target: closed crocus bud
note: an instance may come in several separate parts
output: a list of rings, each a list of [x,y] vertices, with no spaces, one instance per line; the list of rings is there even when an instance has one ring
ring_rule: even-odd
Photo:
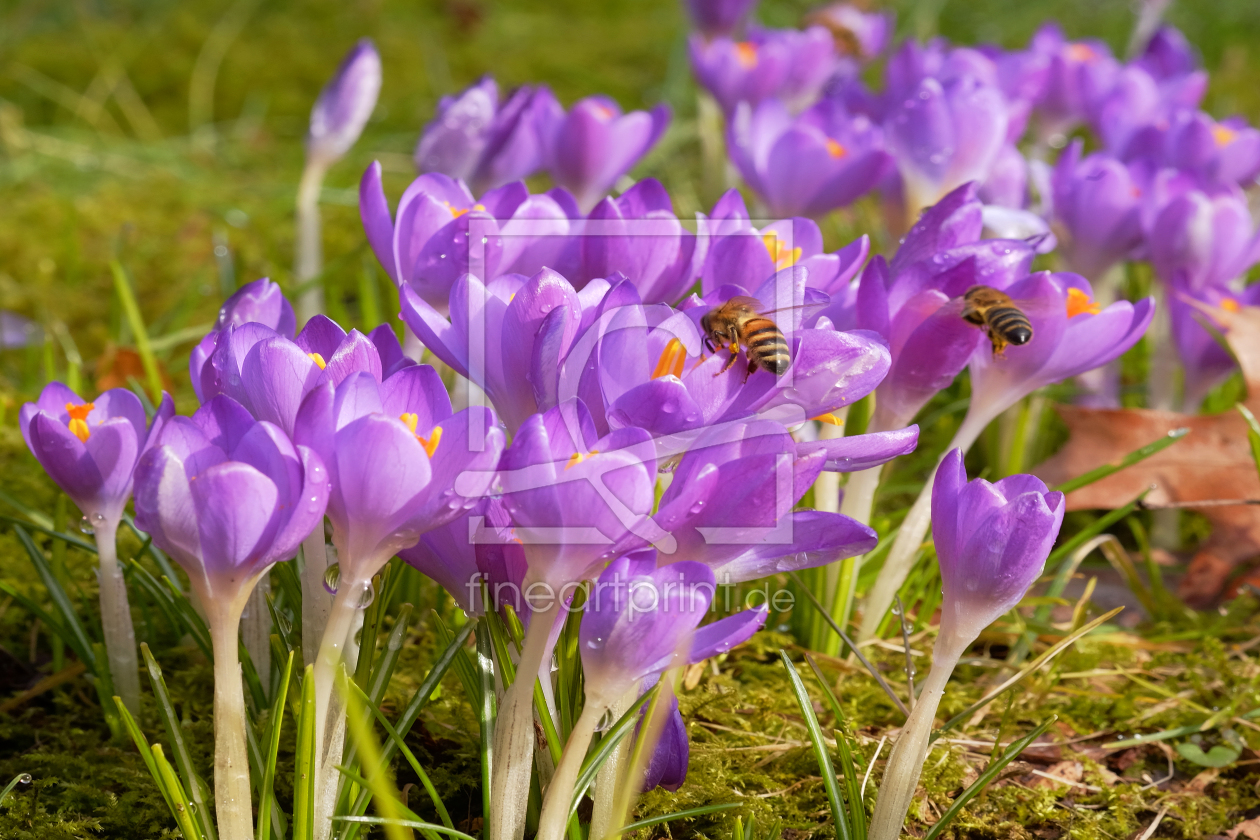
[[[125,705],[134,713],[139,711],[139,682],[136,643],[125,583],[116,555],[116,531],[132,491],[134,470],[138,461],[174,413],[174,404],[165,393],[150,427],[140,400],[127,389],[111,389],[86,402],[61,382],[51,382],[44,388],[36,402],[24,404],[19,413],[19,425],[28,447],[56,484],[68,495],[82,513],[85,529],[93,533],[97,545],[99,594],[106,652],[114,684]]]
[[[1260,285],[1250,285],[1240,293],[1226,287],[1210,287],[1199,289],[1175,288],[1166,297],[1172,335],[1184,372],[1183,412],[1194,413],[1208,393],[1232,373],[1237,367],[1235,360],[1202,323],[1205,319],[1220,333],[1228,334],[1228,327],[1216,322],[1209,307],[1237,312],[1244,306],[1255,306],[1260,303]]]
[[[550,171],[556,183],[573,193],[581,210],[587,212],[657,143],[670,123],[670,109],[662,103],[649,111],[635,111],[623,114],[619,105],[607,96],[593,96],[577,101],[556,127],[551,152]]]
[[[874,187],[885,175],[892,161],[884,150],[882,132],[865,116],[848,114],[839,102],[824,100],[794,119],[782,103],[770,98],[754,109],[740,104],[728,128],[728,145],[732,161],[746,182],[759,194],[775,215],[819,217],[849,204]]]
[[[739,29],[751,11],[757,5],[757,0],[685,0],[685,4],[696,28],[706,36],[731,35]]]
[[[967,182],[987,180],[1004,147],[1009,119],[1006,103],[1001,91],[972,76],[963,76],[943,84],[933,78],[924,79],[912,96],[895,105],[886,122],[888,148],[896,160],[904,184],[906,209],[912,218],[923,208],[934,204],[947,193]]]
[[[147,452],[136,468],[136,521],[185,571],[207,617],[214,654],[215,797],[218,826],[223,836],[246,837],[253,835],[245,711],[238,651],[238,624],[253,587],[272,564],[293,557],[303,539],[321,522],[328,496],[328,476],[318,455],[303,446],[295,447],[277,426],[254,420],[242,406],[221,395],[203,406],[192,418],[175,417],[163,429],[154,448]]]
[[[637,289],[642,300],[648,303],[674,303],[694,284],[693,265],[696,237],[675,217],[670,196],[656,179],[643,179],[617,198],[605,198],[590,212],[586,234],[581,243],[585,275],[591,278],[607,278],[619,273],[625,276]]]
[[[343,157],[358,139],[375,106],[381,85],[382,71],[380,58],[371,40],[366,38],[359,41],[344,58],[337,71],[322,91],[312,110],[307,142],[308,158],[327,166]]]
[[[897,840],[927,755],[934,718],[948,680],[962,655],[984,628],[1016,605],[1040,575],[1061,526],[1065,508],[1064,494],[1049,491],[1044,483],[1032,475],[1014,475],[993,484],[980,479],[968,483],[961,450],[953,449],[942,459],[932,490],[933,534],[942,580],[941,626],[934,649],[932,669],[890,755],[871,820],[870,840]]]
[[[1074,271],[1100,282],[1112,266],[1127,256],[1142,244],[1141,202],[1143,193],[1139,177],[1131,167],[1107,155],[1097,153],[1081,158],[1082,144],[1077,140],[1062,156],[1056,165],[1052,177],[1054,221],[1067,265]]]
[[[1094,98],[1110,89],[1122,67],[1104,42],[1092,40],[1068,42],[1056,23],[1043,25],[1032,41],[1032,50],[1048,58],[1048,67],[1045,88],[1035,108],[1041,123],[1041,133],[1047,140],[1066,133],[1086,118]]]
[[[277,284],[265,277],[241,287],[227,299],[220,308],[214,327],[193,350],[190,357],[189,372],[194,391],[201,402],[209,398],[203,391],[202,371],[215,350],[220,332],[229,326],[234,327],[249,323],[259,323],[286,337],[292,338],[296,328],[294,309]]]
[[[436,116],[425,128],[414,152],[416,167],[420,173],[435,172],[466,181],[471,179],[486,145],[488,133],[498,107],[498,86],[492,76],[486,75],[456,96],[444,96],[439,102]]]
[[[1171,200],[1158,215],[1148,238],[1150,258],[1158,277],[1171,288],[1195,292],[1221,287],[1243,276],[1260,257],[1260,236],[1253,221],[1244,195],[1234,187],[1214,195],[1198,191],[1186,193]]]

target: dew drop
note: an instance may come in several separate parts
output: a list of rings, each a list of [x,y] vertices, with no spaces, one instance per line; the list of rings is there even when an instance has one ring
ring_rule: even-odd
[[[340,575],[339,563],[334,563],[326,568],[324,575],[324,586],[326,590],[332,594],[336,594],[338,590]]]
[[[604,712],[596,726],[596,732],[605,732],[612,728],[618,720],[611,707]]]
[[[27,773],[22,773],[18,778],[18,783],[22,785],[27,785],[31,784],[33,780],[31,775]]]
[[[95,531],[91,523],[86,515],[81,517],[79,525],[79,530],[86,535],[93,535]]]
[[[92,520],[97,526],[104,524],[106,520],[105,516],[101,513],[98,512],[93,515]]]

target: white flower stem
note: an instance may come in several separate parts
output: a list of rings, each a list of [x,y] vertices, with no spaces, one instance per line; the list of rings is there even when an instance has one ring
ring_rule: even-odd
[[[562,840],[566,829],[576,781],[598,722],[608,708],[608,704],[589,699],[570,734],[560,761],[545,794],[536,840]]]
[[[968,644],[958,639],[939,636],[934,651],[933,663],[920,695],[890,754],[871,820],[868,840],[898,840],[907,813],[914,796],[930,746],[930,738],[937,710],[949,678]]]
[[[124,576],[117,559],[116,538],[117,522],[112,520],[94,523],[94,534],[98,552],[98,568],[99,598],[105,647],[109,670],[116,693],[133,716],[139,716],[140,690],[137,647]]]
[[[492,796],[499,809],[492,822],[492,840],[521,840],[524,835],[532,764],[534,736],[533,699],[534,681],[549,650],[550,632],[560,605],[551,601],[545,609],[533,612],[525,638],[521,657],[516,669],[516,679],[505,693],[496,720],[493,748]]]
[[[324,580],[328,562],[322,521],[302,544],[302,645],[304,664],[313,664],[322,639],[332,604],[332,595],[325,589]]]
[[[253,666],[265,691],[270,689],[271,657],[270,638],[272,626],[271,617],[267,602],[271,588],[268,574],[263,574],[250,595],[240,622],[240,630],[242,641],[248,653]]]
[[[333,810],[336,804],[339,776],[336,765],[340,763],[344,748],[345,714],[345,700],[337,695],[335,682],[346,651],[363,619],[363,612],[359,606],[365,585],[371,582],[343,580],[333,601],[314,667],[316,713],[315,724],[316,750],[316,771],[313,827],[315,840],[325,840],[331,835]]]
[[[594,840],[603,840],[613,831],[616,812],[616,802],[617,794],[620,789],[620,779],[622,766],[627,757],[631,738],[625,738],[617,746],[599,770],[595,784],[594,806],[588,836]],[[637,695],[639,688],[636,686],[609,706],[609,712],[614,722],[620,719]]]
[[[297,236],[295,260],[295,276],[299,284],[305,284],[319,276],[322,271],[322,238],[319,202],[322,185],[328,166],[327,162],[317,157],[308,158],[300,182],[296,201],[297,219]],[[324,304],[323,287],[316,282],[301,293],[298,300],[297,317],[299,326],[314,316],[323,312]]]
[[[246,598],[239,597],[223,607],[212,606],[213,599],[207,599],[208,617],[214,661],[214,727],[215,739],[214,784],[217,822],[221,840],[252,840],[253,825],[250,780],[245,728],[247,724],[240,662],[238,652],[238,629],[240,617]]]
[[[934,467],[917,499],[903,520],[894,542],[864,605],[863,617],[858,636],[859,641],[873,637],[911,569],[918,551],[930,527],[932,489],[938,467]],[[973,402],[966,416],[951,441],[940,454],[938,460],[954,448],[967,452],[989,422],[1008,407],[1009,403],[990,405]]]

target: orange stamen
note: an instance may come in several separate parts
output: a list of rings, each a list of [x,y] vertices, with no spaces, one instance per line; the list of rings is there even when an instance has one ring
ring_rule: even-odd
[[[598,454],[598,450],[591,450],[590,452],[585,454],[581,453],[574,453],[568,460],[565,467],[566,471],[572,467]]]
[[[440,442],[443,430],[440,426],[434,427],[428,440],[417,433],[418,415],[414,413],[405,413],[399,416],[409,430],[421,444],[428,456],[432,458]]]
[[[314,361],[321,370],[326,369],[326,362],[320,353],[308,353],[308,357]]]
[[[745,69],[752,69],[757,65],[758,61],[757,45],[751,42],[746,41],[735,44],[735,52],[738,63]]]
[[[1084,292],[1076,288],[1069,288],[1066,304],[1067,318],[1072,318],[1082,314],[1088,314],[1095,315],[1100,313],[1101,305],[1095,302]]]
[[[1097,53],[1093,48],[1085,44],[1077,43],[1070,45],[1067,50],[1068,57],[1072,60],[1082,62],[1091,62],[1097,59]]]
[[[835,416],[833,413],[826,413],[810,419],[840,427],[844,426],[844,420]]]
[[[603,105],[596,105],[593,109],[594,113],[602,120],[609,120],[614,117],[614,113],[612,109]]]
[[[83,442],[87,441],[90,435],[90,431],[86,421],[88,414],[95,408],[94,403],[89,402],[81,405],[66,403],[66,409],[70,418],[68,426],[71,432]]]
[[[803,250],[798,247],[789,249],[786,244],[779,240],[776,233],[771,232],[762,236],[762,241],[777,269],[783,269],[793,266],[800,258]]]
[[[687,354],[681,341],[677,338],[673,338],[667,344],[663,350],[653,371],[651,378],[655,379],[670,375],[681,378]]]
[[[1230,298],[1223,298],[1220,303],[1220,308],[1231,313],[1236,313],[1240,311],[1242,307],[1236,299]]]
[[[1224,147],[1230,144],[1236,138],[1237,132],[1225,126],[1218,124],[1214,124],[1211,129],[1212,136],[1215,142],[1218,147]]]
[[[826,149],[829,155],[837,160],[847,155],[847,151],[844,146],[834,139],[828,138],[826,142]]]

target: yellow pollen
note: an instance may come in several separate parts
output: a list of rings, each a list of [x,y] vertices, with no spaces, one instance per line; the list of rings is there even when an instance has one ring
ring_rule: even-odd
[[[1237,132],[1225,126],[1218,124],[1214,124],[1211,129],[1212,135],[1217,147],[1224,147],[1230,144],[1236,136]]]
[[[1100,314],[1101,306],[1090,298],[1087,294],[1076,288],[1069,288],[1066,305],[1067,316],[1069,319],[1081,314]]]
[[[95,408],[94,403],[89,402],[81,405],[66,403],[66,410],[70,417],[69,426],[70,431],[83,442],[87,441],[90,435],[90,431],[86,421],[88,414]]]
[[[470,211],[466,208],[461,209],[453,206],[448,202],[443,202],[452,216],[452,218],[458,218]]]
[[[432,458],[440,442],[442,435],[442,427],[434,427],[429,438],[427,439],[416,433],[418,421],[418,415],[414,413],[404,413],[399,417],[402,421],[421,444],[429,457]]]
[[[1093,62],[1098,56],[1093,48],[1085,44],[1076,43],[1069,46],[1067,50],[1068,57],[1072,60],[1082,62]]]
[[[758,61],[757,45],[746,40],[735,45],[735,52],[738,63],[745,69],[752,69],[757,65]]]
[[[308,353],[308,357],[312,359],[322,371],[326,368],[326,362],[320,353]]]
[[[677,377],[681,377],[687,355],[682,343],[678,338],[673,338],[667,344],[663,350],[653,371],[651,378],[655,379],[670,375]]]
[[[591,450],[590,452],[585,454],[581,453],[574,453],[568,460],[565,467],[566,470],[598,454],[598,450]]]
[[[762,241],[777,269],[781,270],[792,266],[800,259],[802,252],[800,247],[789,249],[786,244],[779,240],[776,233],[772,232],[762,235]]]
[[[1226,311],[1234,313],[1241,311],[1241,306],[1238,301],[1232,298],[1223,298],[1220,303],[1220,308]]]
[[[834,139],[828,138],[826,142],[826,149],[829,155],[837,160],[847,155],[847,151],[844,146]]]
[[[844,426],[844,420],[835,416],[833,413],[826,413],[810,419],[840,427]]]

